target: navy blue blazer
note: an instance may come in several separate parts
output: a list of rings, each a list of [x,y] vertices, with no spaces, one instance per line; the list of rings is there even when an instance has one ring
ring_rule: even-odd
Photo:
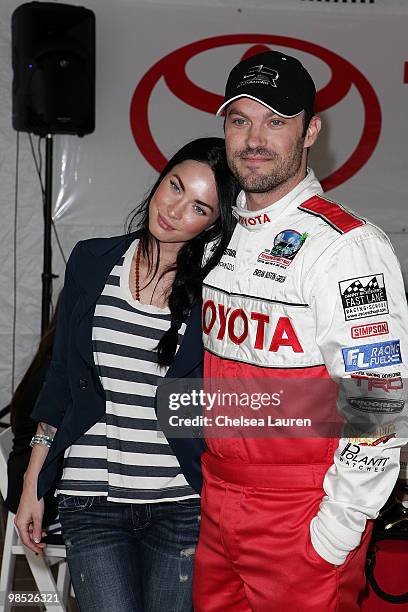
[[[55,485],[61,474],[64,451],[105,415],[105,395],[94,363],[92,345],[92,323],[96,302],[113,267],[124,254],[132,241],[139,235],[135,233],[118,237],[86,240],[78,243],[74,248],[67,264],[52,358],[43,387],[31,415],[35,421],[44,422],[58,428],[39,477],[37,493],[39,499]],[[174,361],[168,370],[165,378],[202,378],[203,352],[201,333],[201,301],[193,305],[182,341]],[[205,449],[205,442],[200,438],[168,438],[169,443],[180,464],[183,473],[187,481],[197,492],[201,491],[202,482],[201,469],[201,455]]]

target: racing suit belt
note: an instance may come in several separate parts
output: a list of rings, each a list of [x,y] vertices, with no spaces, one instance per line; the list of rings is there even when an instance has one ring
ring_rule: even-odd
[[[322,488],[324,477],[331,464],[325,464],[321,463],[313,464],[249,464],[242,462],[238,462],[222,461],[207,450],[202,457],[202,462],[211,474],[231,484],[247,487],[263,487],[285,489]]]

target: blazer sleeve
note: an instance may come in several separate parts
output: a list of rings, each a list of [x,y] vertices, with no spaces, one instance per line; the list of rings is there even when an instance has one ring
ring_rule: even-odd
[[[67,407],[71,401],[71,393],[69,381],[69,366],[68,361],[72,329],[72,318],[74,307],[80,294],[75,278],[75,273],[80,255],[81,243],[78,243],[74,248],[67,263],[59,310],[51,362],[47,372],[43,386],[30,417],[35,421],[46,423],[58,429],[60,425]]]

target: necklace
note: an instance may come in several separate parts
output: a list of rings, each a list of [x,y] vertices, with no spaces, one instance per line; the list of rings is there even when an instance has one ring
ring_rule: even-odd
[[[140,269],[141,247],[141,241],[139,240],[136,253],[135,266],[135,299],[140,302]]]

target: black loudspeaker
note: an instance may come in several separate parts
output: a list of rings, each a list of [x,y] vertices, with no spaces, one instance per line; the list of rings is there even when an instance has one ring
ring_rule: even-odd
[[[47,134],[76,134],[81,136],[93,132],[95,125],[95,16],[93,12],[83,7],[49,2],[31,2],[19,6],[12,15],[12,52],[13,74],[12,124],[15,130],[35,133],[43,136]]]

